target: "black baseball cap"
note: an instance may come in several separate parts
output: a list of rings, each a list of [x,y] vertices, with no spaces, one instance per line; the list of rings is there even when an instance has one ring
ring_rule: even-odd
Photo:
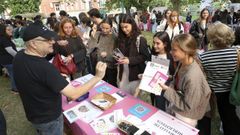
[[[55,39],[57,36],[58,35],[54,32],[50,30],[42,24],[38,22],[35,22],[26,27],[26,29],[24,31],[23,35],[23,39],[24,41],[28,41],[33,39],[37,37],[41,37],[45,39]]]

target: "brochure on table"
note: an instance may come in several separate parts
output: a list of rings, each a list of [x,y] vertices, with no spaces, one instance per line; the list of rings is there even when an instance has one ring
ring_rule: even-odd
[[[190,126],[174,117],[161,111],[158,111],[148,119],[145,121],[141,128],[145,128],[148,132],[154,135],[197,135],[199,131],[199,130],[195,128]]]
[[[87,101],[83,101],[74,107],[63,112],[63,113],[70,123],[72,123],[79,119],[80,119],[85,122],[88,123],[90,122],[99,116],[103,113],[103,111],[96,107],[92,104]]]
[[[113,112],[102,116],[94,120],[90,123],[91,127],[93,128],[96,133],[103,133],[108,132],[112,130],[117,128],[117,123],[125,118],[124,113],[123,115],[123,110],[121,109],[120,109],[113,111]]]
[[[92,74],[88,74],[84,76],[74,80],[76,82],[81,82],[79,83],[84,84],[94,77]],[[100,85],[104,83],[104,81],[102,80],[96,84],[95,87]]]
[[[167,81],[168,77],[167,75],[168,71],[168,65],[166,65],[166,61],[164,64],[160,64],[152,62],[148,62],[142,77],[139,87],[139,89],[152,93],[156,95],[160,95],[161,93],[161,87],[159,85],[160,82],[165,83]]]

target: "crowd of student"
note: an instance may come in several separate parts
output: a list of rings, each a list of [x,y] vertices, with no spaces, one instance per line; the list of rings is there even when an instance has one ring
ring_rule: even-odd
[[[61,80],[55,69],[38,58],[31,58],[26,55],[36,55],[50,62],[57,54],[64,56],[64,62],[68,63],[73,60],[77,67],[77,71],[73,74],[65,75],[72,80],[89,73],[95,74],[100,78],[113,85],[133,95],[137,96],[139,83],[147,61],[151,61],[151,55],[155,55],[159,58],[169,60],[169,80],[164,84],[159,84],[163,90],[161,96],[151,95],[152,104],[158,108],[171,114],[183,121],[191,125],[200,129],[200,135],[211,135],[211,111],[215,110],[210,102],[215,101],[213,97],[216,97],[216,102],[222,123],[224,135],[237,135],[240,125],[240,121],[236,113],[236,106],[229,104],[229,95],[231,86],[237,65],[237,52],[233,45],[239,45],[240,28],[233,29],[223,23],[219,20],[214,23],[208,9],[202,10],[198,19],[193,21],[187,30],[179,19],[179,13],[176,11],[166,10],[164,13],[164,18],[160,19],[151,15],[153,27],[156,31],[153,37],[153,47],[148,46],[146,38],[141,33],[141,25],[136,17],[126,14],[122,14],[101,18],[101,15],[97,9],[91,9],[88,13],[79,13],[79,18],[71,17],[64,11],[60,11],[58,20],[55,13],[51,13],[45,25],[41,20],[41,16],[36,16],[33,22],[24,21],[21,16],[16,16],[14,20],[1,20],[0,29],[0,65],[7,69],[11,82],[11,90],[15,93],[20,93],[23,104],[28,120],[33,123],[39,134],[42,132],[39,124],[51,122],[52,120],[59,119],[59,108],[55,109],[46,107],[46,104],[39,103],[42,97],[37,97],[42,93],[37,93],[35,98],[30,98],[29,91],[24,91],[34,86],[25,86],[26,80],[39,87],[39,91],[43,90],[50,95],[55,95],[46,91],[49,89],[58,89],[53,92],[60,92],[67,96],[72,97],[72,93],[67,92],[66,87],[69,88],[65,81]],[[18,52],[12,38],[23,38],[25,42],[27,49]],[[106,63],[106,74],[100,74],[95,68],[99,61]],[[36,84],[38,78],[44,78],[45,72],[39,70],[40,66],[44,71],[48,69],[49,76],[55,79],[50,78]],[[30,101],[43,108],[42,112],[35,112],[30,109],[34,108]],[[115,57],[112,52],[118,48],[124,56],[121,57]],[[149,19],[142,16],[143,30],[147,29],[146,23]],[[50,33],[46,26],[53,32],[58,35],[47,37],[43,32]],[[55,85],[42,88],[43,83],[48,83],[48,85],[53,85],[54,81],[61,83]],[[42,65],[31,60],[41,61]],[[187,20],[191,22],[190,15]],[[51,115],[47,114],[47,110]],[[148,16],[146,12],[144,15]]]

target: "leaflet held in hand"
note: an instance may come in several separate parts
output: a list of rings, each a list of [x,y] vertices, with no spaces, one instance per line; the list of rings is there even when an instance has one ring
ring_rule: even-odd
[[[140,83],[139,89],[152,93],[156,95],[160,95],[162,90],[160,86],[159,85],[160,81],[162,83],[165,83],[167,81],[168,77],[167,75],[168,71],[168,66],[166,65],[159,64],[152,62],[148,62],[142,77],[142,79]]]

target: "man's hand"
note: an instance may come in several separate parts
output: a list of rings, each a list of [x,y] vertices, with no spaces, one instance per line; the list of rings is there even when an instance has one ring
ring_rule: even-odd
[[[105,76],[106,68],[107,68],[107,64],[102,62],[98,62],[96,66],[96,75],[95,76],[100,78],[101,79]]]

